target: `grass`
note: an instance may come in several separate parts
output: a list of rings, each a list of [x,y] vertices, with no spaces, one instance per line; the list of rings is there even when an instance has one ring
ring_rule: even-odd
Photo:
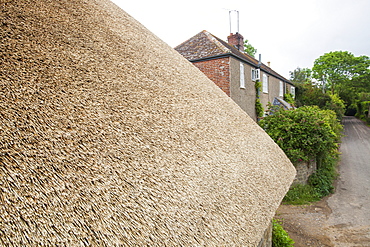
[[[321,199],[320,195],[316,192],[315,188],[309,185],[306,185],[299,184],[292,186],[286,195],[283,200],[283,204],[296,205],[302,205],[309,204],[312,202],[318,201]]]

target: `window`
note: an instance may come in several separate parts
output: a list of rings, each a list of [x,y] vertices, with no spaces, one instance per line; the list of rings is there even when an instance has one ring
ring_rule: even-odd
[[[263,74],[263,91],[264,93],[268,93],[268,76],[265,74]]]
[[[284,93],[284,91],[283,82],[281,81],[279,81],[280,85],[279,83],[279,96],[282,97],[283,97]]]
[[[252,81],[255,81],[260,80],[260,69],[252,69],[251,73],[252,77]]]
[[[294,99],[295,97],[295,87],[293,86],[291,86],[291,93],[293,97]]]
[[[240,62],[240,88],[245,88],[245,83],[244,68],[244,64]]]

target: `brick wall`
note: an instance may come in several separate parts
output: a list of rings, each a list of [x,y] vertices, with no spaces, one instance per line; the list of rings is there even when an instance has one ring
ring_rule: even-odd
[[[205,61],[197,62],[192,63],[199,69],[210,79],[218,86],[229,96],[230,96],[230,69],[229,58],[220,58],[216,59],[209,60]]]

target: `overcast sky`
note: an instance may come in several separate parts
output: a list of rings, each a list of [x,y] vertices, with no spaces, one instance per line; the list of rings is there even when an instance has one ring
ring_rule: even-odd
[[[257,56],[261,53],[263,63],[271,62],[271,67],[277,72],[289,79],[289,72],[298,67],[305,68],[312,68],[314,60],[327,52],[340,50],[352,52],[355,56],[364,55],[370,56],[370,0],[241,0],[190,0],[180,1],[158,0],[131,1],[125,0],[112,0],[116,4],[146,27],[173,48],[203,30],[208,31],[221,39],[226,40],[230,32],[229,10],[239,10],[239,31],[257,50]],[[237,32],[236,12],[231,11],[231,32]]]

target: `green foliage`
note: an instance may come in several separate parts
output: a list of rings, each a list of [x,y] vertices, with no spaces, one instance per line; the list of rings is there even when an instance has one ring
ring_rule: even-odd
[[[298,184],[293,186],[292,186],[287,193],[284,198],[283,201],[284,204],[297,205],[301,205],[308,204],[311,202],[318,201],[320,200],[320,196],[317,192],[313,186],[307,185]]]
[[[275,247],[294,247],[294,243],[295,243],[289,236],[288,234],[283,228],[278,220],[274,219],[273,218],[272,225],[272,246]]]
[[[264,114],[264,110],[261,102],[259,98],[259,96],[260,90],[262,86],[262,81],[261,83],[258,79],[255,83],[256,95],[255,106],[256,114],[257,118],[262,118]]]
[[[273,115],[270,115],[261,120],[259,124],[281,148],[292,162],[293,164],[297,164],[302,161],[308,161],[311,159],[316,159],[318,169],[309,179],[307,185],[297,185],[292,187],[287,194],[283,201],[290,204],[305,204],[317,200],[333,192],[333,182],[336,176],[335,166],[338,160],[338,147],[343,130],[335,112],[331,110],[321,110],[316,106],[304,106],[293,110],[284,110],[274,109]]]
[[[345,84],[359,73],[359,69],[364,69],[366,70],[369,64],[366,58],[356,57],[351,53],[347,51],[335,51],[324,54],[314,61],[314,65],[312,69],[314,78],[320,81],[325,81],[328,88],[332,90],[332,93],[338,93],[339,87]],[[365,67],[359,64],[360,60],[364,63]]]
[[[369,112],[370,108],[370,93],[361,93],[363,94],[359,94],[359,98],[356,102],[356,117],[360,118],[362,120],[366,121],[367,124],[370,124],[370,116]]]
[[[296,95],[295,99],[297,107],[304,106],[311,106],[315,105],[322,109],[327,109],[332,110],[337,114],[338,119],[342,119],[345,111],[345,105],[343,100],[336,94],[332,95],[333,94],[323,93],[321,89],[312,84],[305,83],[307,84],[295,84],[296,88]]]
[[[332,193],[334,188],[332,184],[332,175],[329,171],[325,170],[318,170],[318,171],[311,175],[309,179],[310,187],[313,188],[319,197],[320,198],[328,195]]]
[[[316,156],[317,154],[324,153],[337,148],[338,133],[334,132],[331,125],[335,123],[329,123],[326,115],[328,112],[320,110],[317,106],[306,106],[291,110],[280,110],[260,121],[260,125],[281,148],[292,162],[307,161]]]
[[[336,94],[329,94],[330,100],[331,101],[328,101],[323,109],[328,109],[333,111],[336,113],[337,119],[341,120],[344,115],[345,111],[345,105],[343,100]]]
[[[299,83],[303,84],[308,83],[312,83],[312,72],[310,69],[306,68],[301,68],[297,67],[292,73],[292,71],[288,72],[290,73],[290,81],[294,83]]]
[[[291,105],[294,106],[296,105],[295,101],[292,95],[293,94],[288,93],[286,94],[284,94],[284,100]]]
[[[310,176],[308,180],[308,184],[306,185],[299,184],[292,186],[284,198],[283,201],[285,204],[298,205],[308,204],[312,202],[319,201],[321,198],[326,196],[333,192],[334,188],[333,183],[337,176],[336,166],[338,162],[339,157],[338,152],[333,151],[332,154],[324,156],[319,156],[317,159],[317,163],[318,167],[317,171]]]
[[[310,176],[308,180],[308,184],[314,189],[316,194],[321,198],[328,195],[332,193],[334,189],[333,183],[337,176],[336,167],[339,158],[338,153],[333,151],[332,155],[327,155],[322,157],[318,157],[318,167],[317,171]]]
[[[327,94],[323,93],[321,89],[312,84],[301,84],[295,83],[296,91],[295,100],[298,107],[303,106],[315,105],[321,108],[323,108],[329,101],[330,103],[330,96]]]
[[[256,112],[257,118],[262,118],[264,114],[264,110],[259,98],[256,98],[255,105]]]
[[[258,80],[255,82],[256,95],[258,96],[260,92],[262,86],[262,82]]]
[[[358,98],[358,93],[369,92],[370,90],[370,58],[366,56],[355,57],[352,53],[345,51],[333,51],[325,54],[316,59],[312,69],[313,73],[313,77],[323,84],[325,82],[325,89],[329,89],[333,95],[336,94],[343,100],[348,109],[353,107],[353,105]]]
[[[249,40],[245,40],[244,43],[244,51],[248,54],[253,57],[255,57],[256,52],[257,54],[257,49],[252,46],[248,41]]]
[[[334,134],[333,139],[334,137],[334,142],[339,143],[342,136],[343,126],[337,117],[337,114],[333,111],[328,109],[326,110],[321,110],[322,115],[323,119],[330,127]],[[328,148],[326,154],[331,155],[332,155],[332,151],[337,151],[337,146],[330,148]]]

